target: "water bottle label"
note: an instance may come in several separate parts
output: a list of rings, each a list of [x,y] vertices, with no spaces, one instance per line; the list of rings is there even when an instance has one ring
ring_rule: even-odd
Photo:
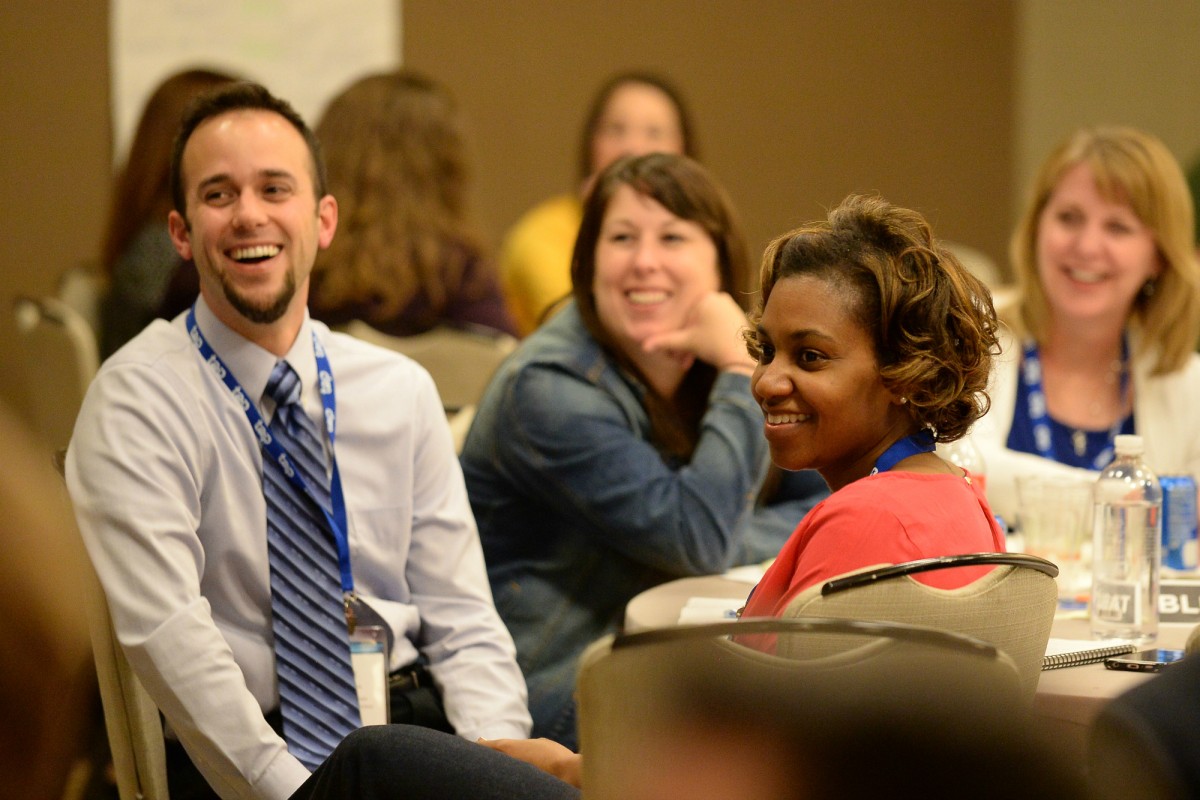
[[[1137,626],[1141,624],[1143,616],[1140,600],[1139,586],[1137,582],[1097,579],[1093,582],[1092,613],[1094,620],[1121,626]]]

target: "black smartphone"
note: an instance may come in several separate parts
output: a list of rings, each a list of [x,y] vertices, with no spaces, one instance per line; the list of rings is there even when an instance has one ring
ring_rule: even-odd
[[[1184,658],[1185,654],[1184,650],[1168,649],[1150,649],[1119,656],[1111,657],[1105,660],[1105,665],[1108,669],[1149,672],[1158,672],[1165,666],[1179,661]]]

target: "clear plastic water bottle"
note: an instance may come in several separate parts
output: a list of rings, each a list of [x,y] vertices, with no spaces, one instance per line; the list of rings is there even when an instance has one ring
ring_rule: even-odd
[[[1100,475],[1095,486],[1092,593],[1090,614],[1092,634],[1097,638],[1117,638],[1149,643],[1157,637],[1160,566],[1162,492],[1158,478],[1142,459],[1144,448],[1141,436],[1119,435],[1114,438],[1116,458]]]

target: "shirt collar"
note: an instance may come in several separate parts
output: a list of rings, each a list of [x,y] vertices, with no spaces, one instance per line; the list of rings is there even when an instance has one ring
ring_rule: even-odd
[[[267,382],[278,358],[272,353],[243,337],[220,321],[200,295],[196,304],[196,321],[209,344],[225,363],[241,385],[247,397],[256,399],[264,415],[269,417],[274,411],[274,403],[268,398],[263,401]],[[317,372],[312,343],[312,322],[306,309],[303,324],[291,348],[284,357],[298,374],[303,388],[301,397],[303,406],[311,412],[320,408],[318,392],[311,388],[316,386]]]

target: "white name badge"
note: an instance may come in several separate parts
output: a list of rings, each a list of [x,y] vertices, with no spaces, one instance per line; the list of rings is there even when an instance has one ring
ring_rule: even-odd
[[[386,725],[390,720],[389,695],[387,685],[387,670],[386,633],[382,626],[358,626],[350,637],[351,657],[362,721],[363,725]]]

